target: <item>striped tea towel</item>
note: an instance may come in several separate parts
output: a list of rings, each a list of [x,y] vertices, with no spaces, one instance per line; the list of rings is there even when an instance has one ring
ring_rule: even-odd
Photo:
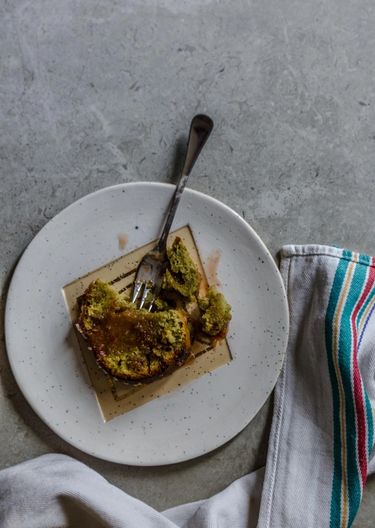
[[[335,248],[318,246],[286,246],[281,253],[281,272],[286,286],[289,303],[291,326],[286,360],[275,390],[275,404],[259,521],[259,527],[316,527],[345,528],[351,525],[359,507],[368,472],[368,464],[374,444],[373,408],[375,403],[375,321],[371,319],[375,305],[375,258]]]
[[[366,477],[374,469],[371,456],[374,443],[373,408],[375,404],[375,259],[360,254],[324,246],[287,246],[282,250],[280,268],[286,287],[290,311],[290,334],[286,360],[275,390],[274,412],[266,468],[242,477],[216,496],[193,503],[178,506],[161,513],[113,486],[88,467],[64,455],[46,455],[0,472],[0,526],[6,528],[100,527],[139,528],[343,528],[351,526],[360,504]]]

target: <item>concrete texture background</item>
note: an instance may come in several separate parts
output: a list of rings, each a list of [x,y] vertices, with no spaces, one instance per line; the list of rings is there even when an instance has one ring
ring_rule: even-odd
[[[0,0],[0,167],[1,175],[0,218],[2,228],[0,270],[3,310],[8,282],[17,259],[39,229],[61,209],[88,192],[119,182],[145,180],[169,181],[172,176],[176,141],[186,133],[190,119],[197,111],[210,113],[217,128],[190,182],[190,186],[218,198],[239,212],[250,222],[274,253],[284,243],[328,243],[374,254],[373,207],[375,151],[375,5],[372,0],[286,0],[282,2],[274,0],[185,0],[64,0]],[[12,378],[3,344],[0,357],[1,391],[0,468],[50,451],[69,453],[90,465],[119,487],[161,509],[182,502],[202,498],[218,491],[238,477],[264,463],[271,410],[269,401],[248,428],[226,446],[195,461],[158,469],[134,468],[114,465],[84,455],[61,441],[33,414]],[[375,481],[370,479],[355,527],[372,527],[375,513]]]

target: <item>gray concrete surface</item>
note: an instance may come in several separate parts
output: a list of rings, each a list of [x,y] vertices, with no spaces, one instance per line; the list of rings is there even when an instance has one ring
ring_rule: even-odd
[[[86,193],[117,182],[144,180],[168,181],[171,177],[175,145],[195,112],[206,111],[215,119],[215,132],[190,183],[191,187],[210,194],[232,206],[252,224],[274,253],[283,243],[327,243],[375,254],[373,215],[375,151],[375,3],[371,0],[286,0],[282,2],[274,0],[114,0],[50,1],[0,0],[0,186],[1,253],[0,266],[3,308],[9,277],[20,254],[40,228],[61,209]],[[264,462],[270,415],[270,403],[239,436],[216,452],[191,462],[158,469],[122,467],[91,458],[62,443],[31,411],[12,378],[3,345],[0,358],[1,388],[0,468],[46,452],[57,451],[68,453],[89,464],[115,484],[160,509],[210,495]],[[372,527],[375,514],[375,481],[370,479],[355,527]]]

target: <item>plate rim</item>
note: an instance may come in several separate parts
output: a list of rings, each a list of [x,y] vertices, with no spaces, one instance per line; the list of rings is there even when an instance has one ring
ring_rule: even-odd
[[[6,301],[4,315],[4,326],[5,348],[12,373],[23,396],[34,412],[56,435],[75,448],[96,458],[118,464],[148,467],[167,465],[192,460],[209,453],[226,444],[242,432],[245,427],[254,419],[266,401],[262,405],[250,420],[246,419],[241,421],[241,426],[237,432],[228,436],[224,442],[218,442],[216,446],[203,453],[198,450],[193,454],[177,456],[170,460],[161,459],[156,460],[154,456],[154,462],[133,459],[133,461],[119,460],[119,456],[104,455],[96,453],[90,448],[83,448],[79,443],[72,439],[54,424],[46,420],[33,403],[31,397],[25,393],[18,376],[18,371],[16,367],[10,350],[12,346],[10,342],[10,322],[11,304],[15,301],[14,290],[22,263],[26,259],[32,244],[43,235],[47,227],[58,219],[62,214],[66,214],[70,209],[96,196],[115,190],[133,187],[150,187],[174,190],[176,185],[170,183],[151,181],[140,181],[138,182],[125,182],[101,188],[79,198],[61,210],[46,223],[31,240],[22,252],[12,273],[6,296]],[[282,294],[283,314],[285,318],[285,342],[282,360],[279,367],[275,372],[275,376],[270,393],[274,390],[285,360],[289,335],[290,319],[286,290],[281,273],[273,257],[262,239],[247,221],[233,209],[218,199],[187,186],[184,192],[198,196],[220,208],[225,210],[245,227],[261,247],[277,278]]]

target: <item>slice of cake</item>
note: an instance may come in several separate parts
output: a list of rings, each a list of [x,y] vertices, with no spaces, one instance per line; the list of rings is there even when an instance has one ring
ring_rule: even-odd
[[[89,347],[94,353],[98,364],[110,374],[115,377],[131,383],[144,383],[149,382],[172,371],[183,364],[190,356],[190,335],[186,312],[172,309],[151,313],[142,309],[138,309],[126,299],[120,295],[109,285],[99,280],[95,280],[78,300],[79,308],[78,329],[87,341]]]

